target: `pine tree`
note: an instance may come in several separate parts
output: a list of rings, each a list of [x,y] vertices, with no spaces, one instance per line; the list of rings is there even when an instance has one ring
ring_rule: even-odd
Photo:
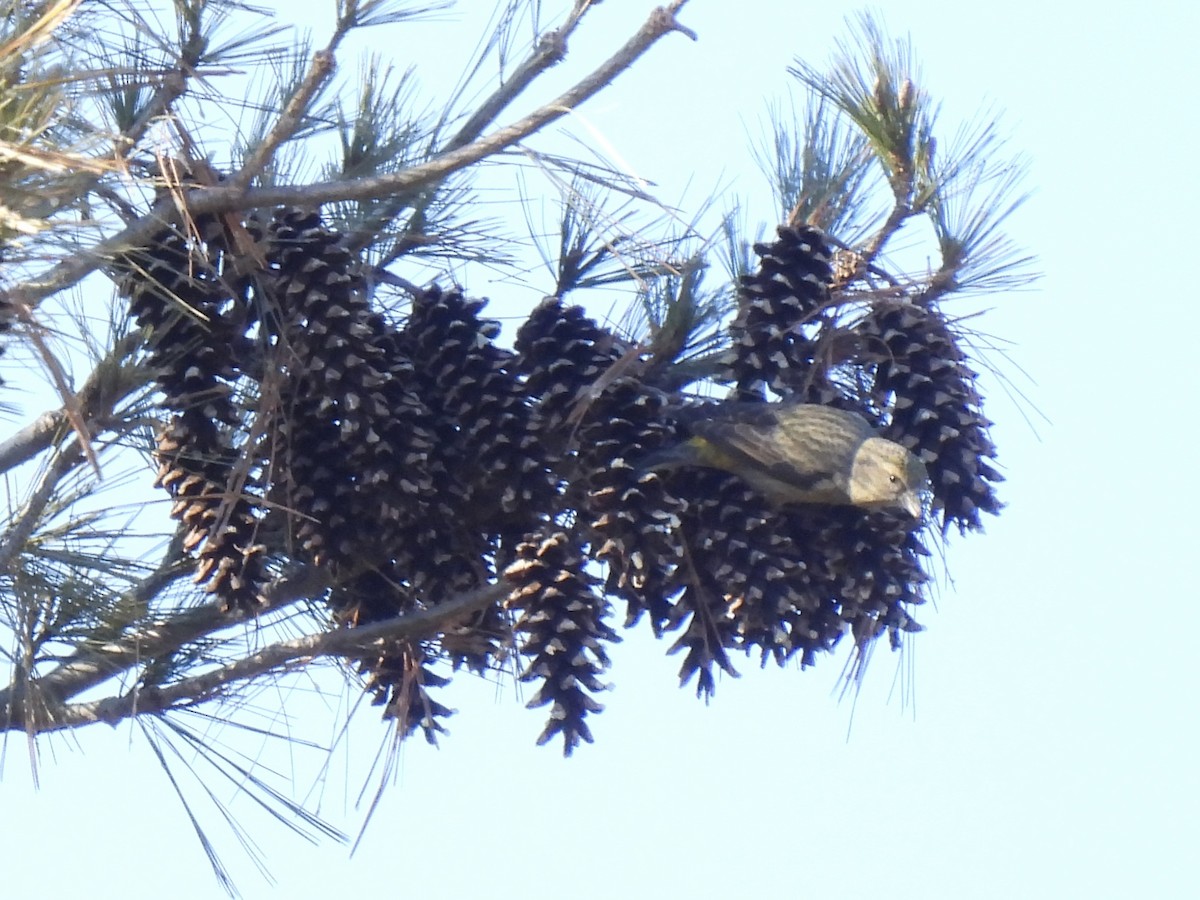
[[[509,112],[532,84],[555,83],[554,67],[598,3],[578,0],[554,28],[539,20],[539,3],[505,3],[479,59],[505,62],[500,82],[476,104],[463,86],[434,116],[422,112],[414,84],[375,58],[353,80],[333,77],[348,35],[404,27],[430,10],[407,2],[341,2],[327,45],[314,51],[240,3],[176,0],[161,21],[123,4],[6,3],[0,25],[0,252],[5,265],[0,320],[10,390],[29,368],[44,372],[56,401],[0,442],[10,493],[0,546],[0,633],[8,678],[0,688],[0,728],[32,740],[97,722],[153,721],[149,739],[204,745],[177,715],[199,706],[232,721],[250,689],[328,659],[371,697],[399,736],[445,732],[446,686],[456,672],[514,674],[548,712],[539,743],[558,738],[567,754],[592,739],[613,644],[622,628],[647,627],[682,654],[681,679],[707,698],[738,653],[810,666],[848,635],[860,659],[881,635],[899,647],[928,593],[930,541],[977,530],[1001,509],[997,458],[976,380],[969,328],[943,306],[956,294],[1014,290],[1033,276],[1002,230],[1024,175],[990,121],[939,145],[938,108],[923,87],[908,42],[890,39],[873,18],[858,19],[828,66],[797,62],[792,72],[806,104],[799,120],[780,115],[760,157],[781,204],[773,239],[749,242],[732,214],[705,240],[696,225],[681,229],[621,174],[526,148],[561,198],[552,285],[509,335],[470,288],[479,267],[520,266],[512,219],[485,219],[475,192],[481,169],[627,73],[659,40],[688,35],[678,1],[652,13],[618,52],[553,101],[518,119]],[[713,394],[749,403],[801,400],[856,411],[923,460],[932,480],[924,522],[849,507],[777,506],[734,475],[710,469],[651,472],[638,460],[681,440]],[[235,125],[208,115],[223,90],[246,96],[234,74],[253,70],[261,95],[239,109]],[[622,289],[631,315],[618,325],[588,311],[593,292]],[[271,795],[309,829],[329,830],[297,805]],[[893,254],[899,235],[929,252]],[[311,158],[333,159],[313,181]],[[520,27],[538,34],[521,52]]]

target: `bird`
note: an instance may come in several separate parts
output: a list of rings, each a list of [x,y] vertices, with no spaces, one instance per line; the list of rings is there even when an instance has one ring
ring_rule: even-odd
[[[688,408],[677,420],[691,436],[675,445],[653,452],[641,461],[641,469],[658,472],[692,466],[713,468],[734,474],[777,506],[812,504],[853,506],[869,510],[881,509],[900,510],[919,520],[925,508],[921,494],[929,490],[929,477],[924,463],[905,447],[885,437],[859,414],[819,404],[731,400]]]

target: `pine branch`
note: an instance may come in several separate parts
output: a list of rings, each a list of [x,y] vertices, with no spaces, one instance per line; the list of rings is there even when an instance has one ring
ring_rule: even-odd
[[[539,77],[566,57],[569,37],[575,32],[583,17],[593,6],[592,0],[576,0],[575,6],[561,27],[541,36],[529,57],[480,105],[443,148],[442,153],[451,152],[467,147],[479,140],[484,130]],[[407,206],[414,206],[411,231],[421,235],[436,193],[432,189],[441,183],[435,182],[417,196],[410,192],[399,194],[383,205],[361,227],[350,243],[355,250],[361,249],[373,240],[377,232],[400,213]],[[404,253],[406,242],[397,242],[388,255],[378,262],[385,266]]]
[[[120,696],[66,706],[56,710],[48,710],[46,719],[34,724],[37,733],[76,727],[97,722],[115,724],[122,719],[191,706],[220,696],[232,685],[298,665],[306,665],[322,657],[359,658],[376,655],[399,640],[411,640],[434,633],[443,624],[496,603],[508,593],[509,586],[498,582],[429,609],[402,615],[394,619],[356,628],[340,629],[276,643],[256,653],[214,670],[161,687],[138,687]]]
[[[477,109],[449,142],[446,149],[453,150],[466,146],[479,138],[485,128],[490,124],[545,71],[565,59],[568,47],[568,40],[577,28],[583,17],[593,6],[592,0],[576,0],[575,6],[562,26],[542,36],[538,41],[532,53]]]
[[[121,156],[125,157],[136,148],[154,122],[167,115],[173,107],[188,91],[190,78],[196,73],[202,62],[207,48],[207,42],[198,21],[193,21],[181,45],[174,69],[169,70],[164,73],[150,100],[128,127],[122,128],[116,142]]]
[[[249,619],[249,614],[232,615],[223,613],[213,602],[148,622],[117,640],[82,646],[62,663],[35,682],[37,693],[44,702],[59,704],[138,665],[170,655],[185,645]],[[277,610],[324,589],[328,585],[317,569],[302,568],[278,579],[265,591],[268,601],[266,612]],[[125,600],[131,608],[147,608],[154,597],[194,569],[194,561],[181,559],[169,551],[158,570],[138,584]],[[28,687],[15,685],[0,690],[0,730],[25,728]]]
[[[287,101],[277,121],[264,138],[251,152],[239,171],[231,180],[233,186],[244,189],[269,165],[279,147],[294,136],[316,97],[326,84],[336,68],[336,50],[354,24],[352,16],[345,16],[339,22],[326,47],[314,53],[308,72]]]
[[[142,336],[135,332],[120,338],[109,354],[95,368],[84,385],[70,401],[86,425],[103,424],[112,414],[115,404],[131,390],[152,381],[152,372],[120,364],[142,343]],[[6,472],[30,460],[48,448],[70,423],[66,406],[44,413],[0,444],[0,472]]]
[[[676,0],[671,5],[654,10],[642,27],[613,56],[559,97],[517,121],[463,147],[442,153],[429,161],[398,172],[344,181],[328,181],[301,185],[244,189],[234,186],[194,189],[185,195],[185,206],[192,217],[254,208],[292,205],[317,206],[334,201],[378,199],[427,187],[452,174],[504,150],[564,116],[603,89],[666,35],[677,30],[695,40],[697,36],[675,19],[674,14],[687,0]],[[180,215],[174,197],[160,200],[151,211],[116,234],[97,242],[90,248],[57,263],[40,276],[0,292],[0,299],[35,307],[43,299],[73,285],[114,258],[147,242],[166,223],[179,222]]]
[[[15,514],[6,532],[0,540],[0,573],[11,569],[17,556],[22,552],[28,540],[35,530],[60,483],[84,457],[78,440],[74,440],[55,456],[42,474],[42,478],[23,508]]]

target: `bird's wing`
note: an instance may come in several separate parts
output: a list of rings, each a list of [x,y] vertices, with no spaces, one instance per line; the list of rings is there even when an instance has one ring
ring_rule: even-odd
[[[706,418],[691,423],[691,433],[708,443],[714,451],[737,461],[739,467],[756,469],[783,483],[805,490],[827,489],[831,480],[839,487],[844,488],[853,452],[861,440],[858,429],[845,433],[845,423],[837,411],[818,407],[804,407],[806,419],[796,420],[787,406],[772,404],[739,404],[735,406],[719,407]],[[830,425],[841,423],[843,431],[838,437],[832,434]],[[825,418],[828,411],[834,418]]]

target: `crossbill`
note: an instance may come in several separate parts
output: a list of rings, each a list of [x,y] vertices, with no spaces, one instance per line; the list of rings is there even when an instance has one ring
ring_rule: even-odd
[[[776,505],[807,504],[850,505],[867,509],[900,509],[919,519],[923,509],[921,493],[929,488],[928,474],[922,461],[901,445],[883,437],[861,415],[817,404],[729,401],[719,404],[698,407],[681,421],[691,436],[681,443],[650,455],[641,465],[648,470],[666,470],[687,466],[715,468],[736,475]]]

